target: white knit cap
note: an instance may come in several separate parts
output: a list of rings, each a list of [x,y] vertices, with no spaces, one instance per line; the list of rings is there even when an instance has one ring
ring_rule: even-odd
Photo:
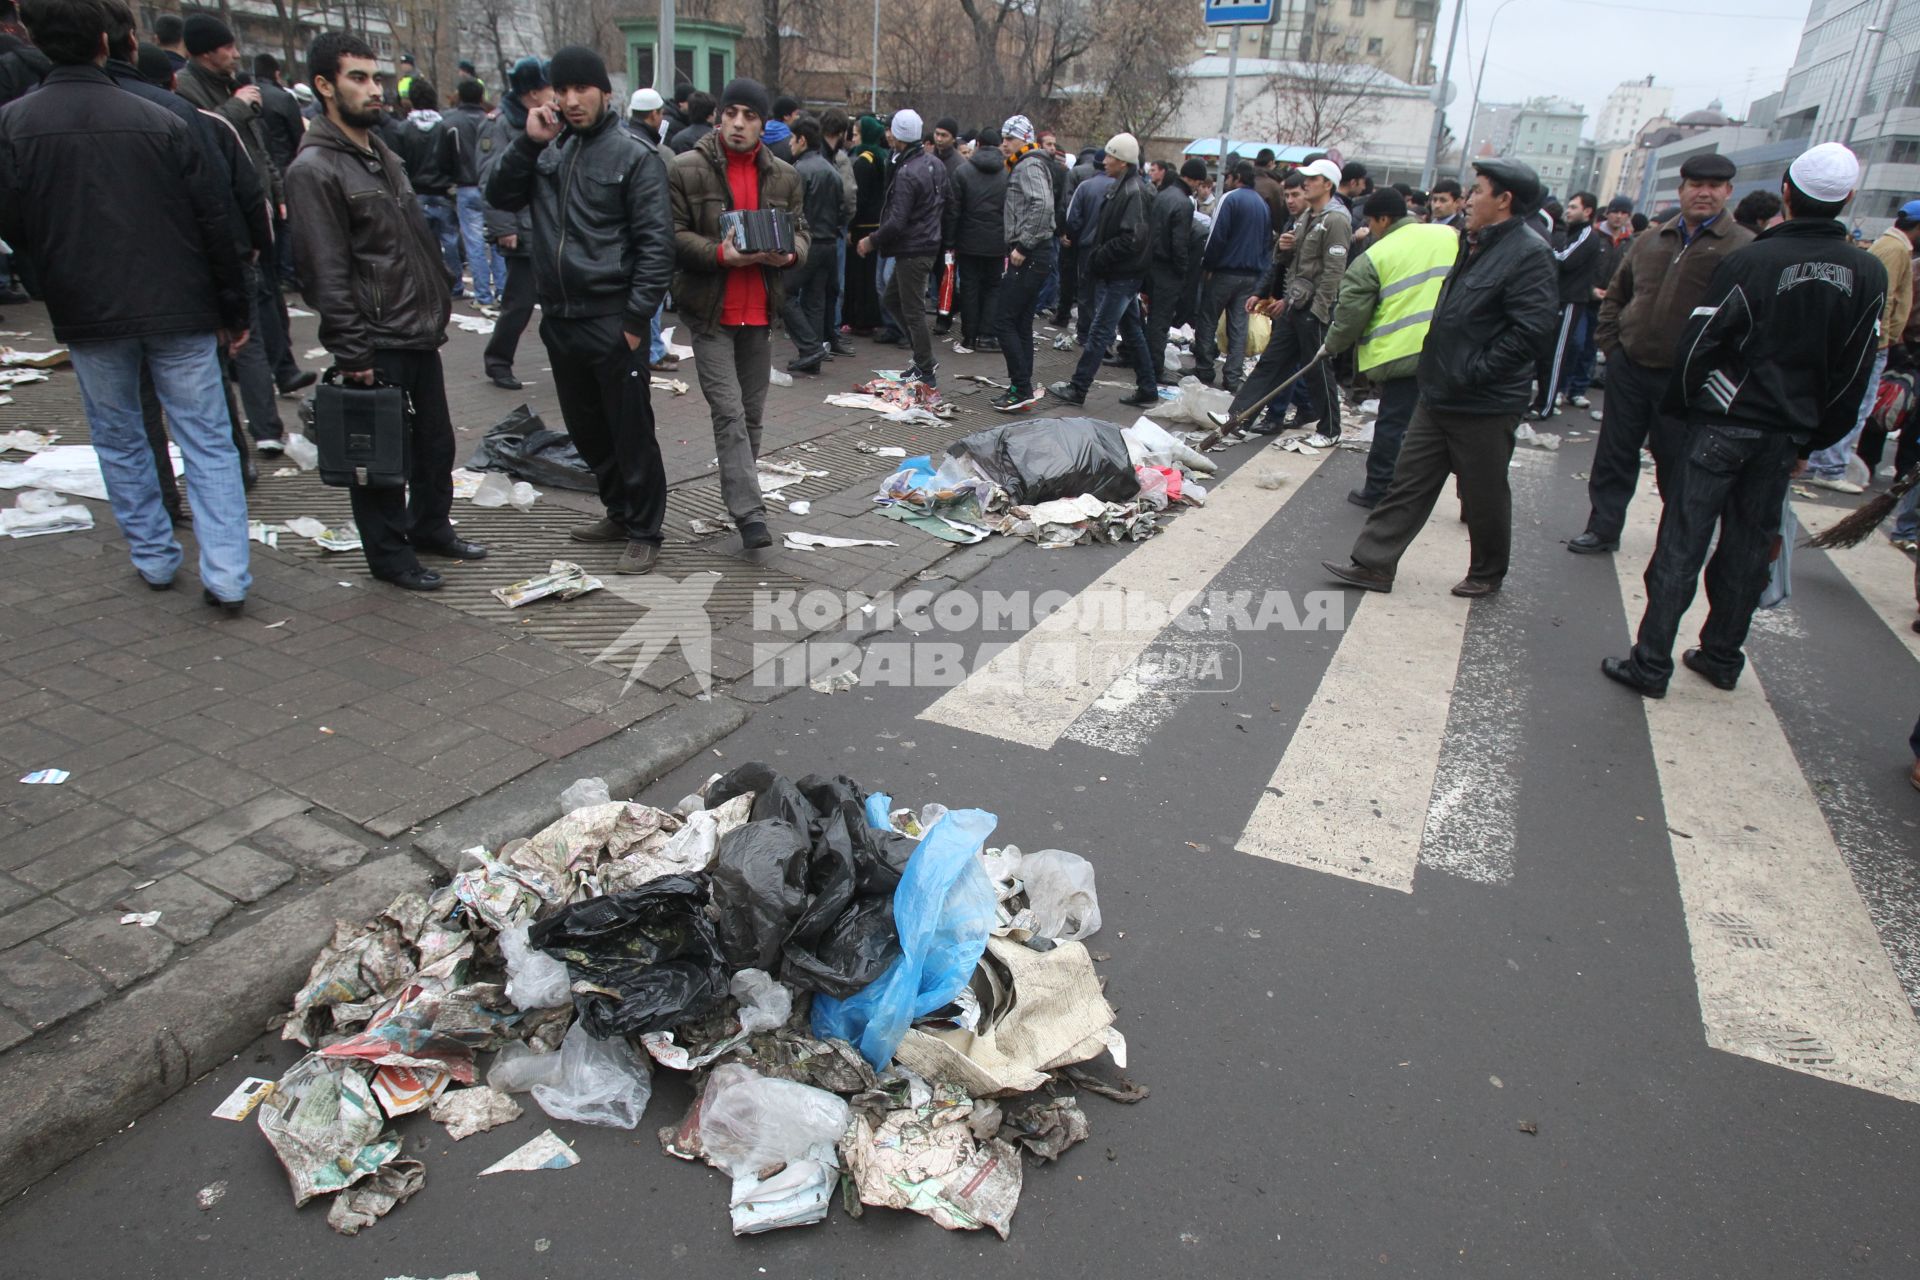
[[[630,113],[644,113],[663,109],[665,104],[661,95],[654,88],[641,88],[632,93],[629,106]]]
[[[1139,164],[1140,158],[1140,145],[1135,136],[1127,132],[1122,132],[1109,139],[1104,148],[1107,154],[1116,158],[1129,165]]]
[[[1035,141],[1035,130],[1028,116],[1016,114],[1007,118],[1000,129],[1003,137],[1022,143],[1029,143]]]
[[[1836,141],[1817,145],[1802,153],[1790,164],[1789,177],[1796,188],[1814,200],[1825,202],[1843,201],[1855,190],[1860,174],[1859,160],[1850,149]]]
[[[922,139],[924,130],[922,119],[914,110],[908,108],[897,111],[892,118],[889,128],[894,138],[899,141],[909,143],[917,142]]]

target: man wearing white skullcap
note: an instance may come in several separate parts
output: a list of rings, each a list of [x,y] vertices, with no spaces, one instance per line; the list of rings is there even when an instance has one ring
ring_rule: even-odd
[[[1781,181],[1784,220],[1723,260],[1680,340],[1668,394],[1670,404],[1686,417],[1687,431],[1674,493],[1663,493],[1665,506],[1654,554],[1646,572],[1647,604],[1630,657],[1602,661],[1603,674],[1647,697],[1663,697],[1672,672],[1672,646],[1704,565],[1710,610],[1697,647],[1685,651],[1682,662],[1718,689],[1732,690],[1744,668],[1743,644],[1764,587],[1791,477],[1803,470],[1809,453],[1844,440],[1852,426],[1874,362],[1877,326],[1889,284],[1880,260],[1852,244],[1838,215],[1854,192],[1861,169],[1852,151],[1830,142],[1799,155]]]

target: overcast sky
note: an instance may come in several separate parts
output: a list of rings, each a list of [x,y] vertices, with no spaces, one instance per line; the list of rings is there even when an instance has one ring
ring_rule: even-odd
[[[1741,119],[1750,100],[1782,88],[1809,8],[1808,0],[1629,0],[1511,0],[1493,21],[1501,0],[1464,0],[1466,8],[1450,78],[1458,90],[1448,120],[1456,135],[1465,128],[1467,109],[1491,24],[1492,40],[1482,91],[1483,100],[1509,103],[1547,94],[1565,97],[1586,107],[1589,136],[1611,90],[1622,81],[1654,74],[1657,84],[1673,87],[1676,114],[1701,108],[1718,96],[1728,115]],[[1443,66],[1454,6],[1446,2],[1440,11],[1434,65]]]

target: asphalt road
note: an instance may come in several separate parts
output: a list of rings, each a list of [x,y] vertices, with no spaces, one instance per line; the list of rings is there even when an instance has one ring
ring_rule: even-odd
[[[293,1211],[285,1178],[256,1129],[207,1114],[244,1075],[276,1076],[298,1054],[270,1038],[0,1211],[0,1257],[9,1276],[480,1277],[1086,1275],[1728,1277],[1920,1274],[1920,1219],[1912,1212],[1920,1059],[1910,1056],[1920,934],[1912,928],[1920,800],[1906,784],[1906,736],[1920,701],[1914,650],[1823,554],[1797,555],[1794,599],[1756,631],[1750,653],[1767,697],[1731,701],[1682,673],[1656,717],[1595,669],[1629,643],[1623,572],[1558,545],[1580,528],[1592,423],[1559,421],[1589,433],[1556,454],[1523,454],[1516,467],[1516,562],[1505,593],[1467,608],[1444,594],[1464,563],[1409,578],[1392,597],[1410,620],[1361,633],[1372,598],[1340,597],[1349,630],[1241,633],[1238,686],[1109,706],[1044,748],[920,717],[946,690],[867,683],[833,696],[803,690],[762,708],[745,728],[641,797],[668,804],[716,769],[760,758],[793,775],[842,772],[903,802],[985,807],[1000,816],[994,843],[1074,849],[1095,861],[1105,926],[1093,941],[1148,1101],[1130,1108],[1087,1097],[1094,1136],[1051,1167],[1030,1167],[1010,1242],[884,1211],[744,1241],[730,1238],[722,1175],[663,1157],[653,1129],[679,1118],[690,1095],[673,1073],[658,1072],[653,1107],[634,1133],[552,1123],[582,1156],[577,1168],[476,1179],[476,1172],[548,1126],[541,1113],[456,1145],[421,1116],[402,1125],[408,1154],[428,1161],[426,1189],[356,1239],[329,1231],[323,1204]],[[1751,787],[1816,802],[1855,898],[1824,903],[1792,876],[1770,884],[1788,933],[1742,943],[1760,966],[1831,942],[1788,937],[1797,918],[1871,919],[1869,954],[1847,958],[1897,995],[1897,1017],[1860,1033],[1894,1063],[1875,1088],[1838,1082],[1848,1050],[1810,1053],[1798,1068],[1708,1046],[1723,920],[1688,859],[1697,838],[1675,818]],[[1264,797],[1287,801],[1281,757],[1312,722],[1290,767],[1337,780],[1310,804],[1356,804],[1389,825],[1397,786],[1430,776],[1405,852],[1408,889],[1238,850]],[[1361,459],[1336,453],[1225,563],[1181,570],[1222,590],[1323,591],[1320,559],[1342,557],[1364,514],[1343,501]],[[1139,548],[1017,549],[967,584],[968,591],[1080,590]],[[1440,720],[1429,703],[1384,710],[1397,671],[1444,647]],[[1667,712],[1707,718],[1707,731],[1666,753]],[[1859,1030],[1855,1001],[1832,989],[1834,1038]],[[1228,464],[1271,469],[1280,454],[1242,449]],[[1004,642],[1018,635],[974,630],[922,639]],[[1459,537],[1446,497],[1428,538]],[[1707,765],[1712,785],[1678,784],[1683,764]],[[220,1180],[225,1198],[203,1212],[195,1193]],[[1421,630],[1454,608],[1465,630]],[[1390,825],[1366,847],[1393,852]]]

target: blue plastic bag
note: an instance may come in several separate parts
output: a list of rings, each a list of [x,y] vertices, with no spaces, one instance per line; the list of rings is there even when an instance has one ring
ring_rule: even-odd
[[[874,1068],[885,1068],[912,1021],[952,1001],[973,976],[996,918],[996,896],[978,856],[997,823],[996,815],[980,810],[950,810],[926,834],[912,853],[894,897],[894,912],[901,953],[881,976],[846,1000],[816,994],[812,1008],[812,1028],[816,1037],[847,1039]]]
[[[1772,609],[1787,601],[1791,592],[1791,555],[1794,543],[1800,532],[1798,523],[1792,507],[1792,493],[1790,489],[1784,501],[1780,530],[1769,569],[1769,578],[1757,606],[1761,609]]]

